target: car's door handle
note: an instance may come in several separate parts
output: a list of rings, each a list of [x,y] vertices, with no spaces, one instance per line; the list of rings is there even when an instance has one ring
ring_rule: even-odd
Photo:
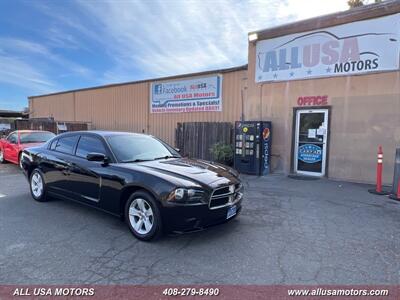
[[[69,176],[67,175],[71,175],[71,169],[73,168],[73,164],[71,163],[65,163],[62,168],[62,172],[63,174]]]

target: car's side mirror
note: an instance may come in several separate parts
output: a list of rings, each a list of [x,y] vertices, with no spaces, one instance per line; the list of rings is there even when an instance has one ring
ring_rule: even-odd
[[[90,161],[99,162],[103,162],[104,164],[108,164],[109,162],[109,158],[105,155],[101,153],[96,153],[92,152],[94,153],[88,153],[86,157],[87,160]]]
[[[175,151],[179,153],[182,151],[178,148],[174,148]]]

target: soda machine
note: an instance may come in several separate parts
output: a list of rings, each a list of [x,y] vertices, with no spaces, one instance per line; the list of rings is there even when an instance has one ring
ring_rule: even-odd
[[[235,140],[234,163],[235,169],[242,173],[262,176],[270,173],[271,153],[271,143],[272,125],[270,121],[235,121]]]

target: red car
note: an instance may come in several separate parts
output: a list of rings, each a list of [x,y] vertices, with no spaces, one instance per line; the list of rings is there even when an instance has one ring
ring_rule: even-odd
[[[46,131],[26,130],[19,130],[11,133],[4,139],[0,139],[0,163],[7,161],[17,164],[21,166],[20,159],[22,151],[26,148],[36,146],[44,143],[55,136],[55,134],[51,132]]]

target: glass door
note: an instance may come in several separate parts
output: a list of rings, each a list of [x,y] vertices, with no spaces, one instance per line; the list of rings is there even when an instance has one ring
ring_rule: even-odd
[[[328,109],[312,109],[310,110],[298,110],[296,114],[295,150],[294,150],[295,168],[296,173],[315,176],[324,176],[325,174],[326,157],[328,126]]]

